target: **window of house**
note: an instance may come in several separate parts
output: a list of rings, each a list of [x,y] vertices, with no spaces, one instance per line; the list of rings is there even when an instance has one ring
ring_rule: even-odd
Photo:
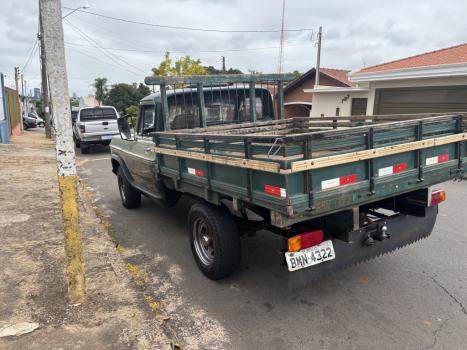
[[[352,98],[351,107],[351,115],[366,115],[367,107],[367,98]]]

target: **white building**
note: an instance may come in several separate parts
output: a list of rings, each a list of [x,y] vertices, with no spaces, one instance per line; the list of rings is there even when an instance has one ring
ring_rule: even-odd
[[[467,44],[459,45],[422,54],[365,68],[349,73],[349,79],[354,85],[350,87],[329,87],[320,85],[312,89],[303,89],[308,93],[313,93],[313,107],[311,111],[311,117],[332,116],[362,115],[428,113],[457,112],[467,112]]]

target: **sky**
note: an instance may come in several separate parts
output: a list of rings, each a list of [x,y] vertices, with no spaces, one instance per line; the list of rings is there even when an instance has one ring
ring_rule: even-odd
[[[251,70],[266,73],[278,72],[282,0],[83,0],[62,0],[63,16],[79,6],[90,5],[90,9],[74,12],[64,21],[65,45],[70,96],[74,92],[79,96],[93,93],[92,83],[96,77],[106,77],[110,84],[140,82],[160,63],[166,50],[175,58],[187,55],[201,59],[203,64],[221,68],[221,55],[226,57],[226,66],[240,69],[245,72]],[[325,1],[307,0],[286,0],[285,13],[285,30],[306,29],[302,31],[285,31],[283,71],[290,72],[296,70],[303,72],[316,65],[316,37],[319,26],[323,26],[321,66],[330,68],[355,69],[467,42],[467,2],[463,0],[397,0],[387,1],[329,0]],[[0,71],[11,78],[14,74],[14,67],[19,66],[30,88],[40,87],[39,55],[37,51],[28,59],[36,37],[38,25],[38,0],[21,0],[21,7],[18,0],[0,0]],[[160,25],[234,31],[274,31],[270,32],[221,32],[181,30],[129,23],[97,16],[83,11],[128,20]]]

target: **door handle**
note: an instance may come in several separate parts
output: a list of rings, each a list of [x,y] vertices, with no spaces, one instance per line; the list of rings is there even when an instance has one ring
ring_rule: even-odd
[[[145,147],[145,152],[150,152],[151,150],[150,146],[149,148],[148,146],[146,149]]]

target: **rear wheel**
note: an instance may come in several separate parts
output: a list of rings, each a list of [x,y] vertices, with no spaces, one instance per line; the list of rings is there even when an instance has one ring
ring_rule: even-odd
[[[80,148],[80,143],[78,139],[76,138],[74,134],[73,133],[73,137],[74,143],[76,148]]]
[[[224,278],[234,273],[240,264],[241,252],[241,246],[239,233],[233,217],[226,209],[207,204],[199,203],[195,203],[191,208],[189,214],[190,239],[192,251],[198,266],[205,276],[211,279],[216,280]]]
[[[81,153],[84,154],[89,154],[90,152],[90,146],[85,144],[80,144]]]
[[[29,128],[27,124],[25,123],[23,123],[23,128],[24,130],[28,130]]]
[[[121,198],[122,203],[125,208],[130,209],[136,208],[140,206],[141,202],[141,194],[137,189],[133,188],[126,178],[121,167],[119,167],[117,172],[117,176],[119,191]]]

